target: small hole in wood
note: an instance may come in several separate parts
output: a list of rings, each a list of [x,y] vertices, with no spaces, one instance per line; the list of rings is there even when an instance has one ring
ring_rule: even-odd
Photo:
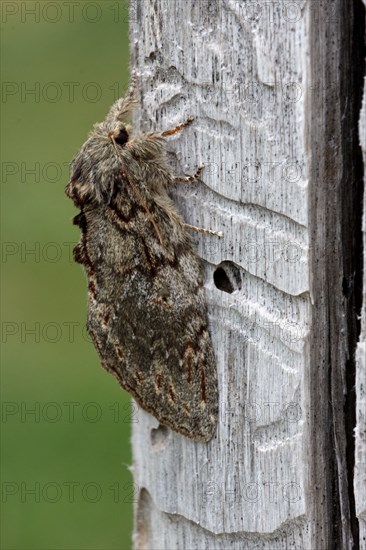
[[[215,285],[218,289],[228,293],[233,293],[234,289],[230,280],[228,276],[223,268],[220,267],[215,270],[214,275],[214,281]]]
[[[213,276],[215,285],[218,289],[228,293],[232,293],[236,290],[241,289],[241,277],[239,268],[232,262],[227,261],[221,263],[214,272]]]

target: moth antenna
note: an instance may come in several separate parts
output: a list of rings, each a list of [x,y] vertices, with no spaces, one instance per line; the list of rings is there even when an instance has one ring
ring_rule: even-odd
[[[130,82],[130,86],[128,94],[128,97],[133,100],[136,100],[137,80],[137,74],[136,70],[132,70],[131,75]]]
[[[107,121],[118,120],[122,122],[126,121],[135,107],[138,103],[136,95],[137,85],[137,75],[134,70],[131,75],[130,86],[128,91],[125,97],[118,99],[112,106],[106,118]]]
[[[135,185],[132,181],[127,170],[124,158],[123,158],[118,149],[115,141],[113,136],[110,136],[114,149],[119,160],[121,164],[123,172],[126,177],[133,192],[145,210],[154,229],[156,233],[161,244],[163,244],[163,240],[159,229],[155,221],[153,216],[144,200],[141,194]]]

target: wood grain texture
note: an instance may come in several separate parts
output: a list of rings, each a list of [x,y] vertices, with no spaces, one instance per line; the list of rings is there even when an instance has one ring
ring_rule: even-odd
[[[220,396],[219,427],[209,444],[196,444],[161,427],[151,416],[140,410],[133,432],[134,478],[140,496],[136,505],[135,549],[248,548],[329,550],[338,541],[352,549],[344,441],[343,401],[335,403],[345,389],[342,362],[347,350],[347,327],[341,322],[346,306],[340,298],[338,277],[342,273],[340,237],[342,231],[337,215],[340,203],[343,157],[330,163],[345,140],[343,126],[330,128],[327,120],[340,121],[342,104],[332,94],[327,98],[331,78],[335,95],[341,86],[336,74],[337,52],[348,43],[341,31],[342,1],[337,0],[324,12],[310,2],[244,2],[232,0],[159,0],[131,0],[131,43],[132,65],[137,68],[141,107],[134,119],[135,130],[165,130],[194,115],[197,119],[186,132],[170,140],[171,160],[178,173],[194,173],[198,163],[206,163],[201,186],[179,186],[173,194],[183,215],[189,224],[225,232],[222,240],[209,236],[196,237],[199,254],[204,259],[211,332],[217,361]],[[334,299],[329,301],[327,278],[333,267]],[[333,46],[328,31],[331,17],[337,22]],[[234,292],[220,291],[228,282]],[[333,454],[336,439],[338,455]]]
[[[356,391],[357,398],[356,405],[356,416],[355,443],[356,447],[355,452],[355,471],[354,486],[356,509],[356,513],[359,520],[360,538],[360,549],[366,550],[366,387],[365,383],[366,377],[366,186],[365,188],[363,220],[364,265],[363,278],[363,296],[361,318],[361,332],[357,350]],[[366,82],[365,80],[364,94],[359,126],[360,140],[361,147],[363,152],[364,166],[366,165]]]
[[[310,522],[313,527],[312,547],[358,548],[358,525],[355,517],[353,488],[355,401],[354,389],[355,377],[355,364],[354,357],[357,339],[356,315],[358,258],[357,237],[360,221],[358,186],[360,164],[357,128],[359,112],[358,95],[361,88],[356,68],[364,66],[359,54],[362,50],[354,32],[357,16],[356,3],[349,5],[341,1],[321,2],[317,17],[313,11],[310,24],[311,62],[310,124],[308,141],[312,159],[309,215],[311,231],[311,250],[310,259],[312,307],[311,354],[309,367],[310,455],[311,486],[309,486]]]

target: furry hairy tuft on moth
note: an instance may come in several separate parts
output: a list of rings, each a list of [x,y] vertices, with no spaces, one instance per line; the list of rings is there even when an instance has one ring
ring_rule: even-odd
[[[80,210],[73,222],[80,227],[82,235],[74,250],[74,259],[84,266],[88,280],[88,313],[87,326],[104,368],[113,374],[123,388],[130,392],[141,407],[155,416],[160,423],[194,440],[207,441],[211,439],[216,428],[218,412],[218,396],[216,366],[209,331],[201,262],[195,250],[188,229],[216,235],[214,231],[197,228],[186,224],[169,196],[169,191],[175,182],[189,183],[198,180],[203,166],[199,167],[194,177],[175,178],[166,161],[165,138],[189,126],[193,118],[171,130],[134,136],[126,120],[136,103],[132,88],[127,96],[114,104],[103,122],[96,125],[72,162],[72,174],[66,192]]]

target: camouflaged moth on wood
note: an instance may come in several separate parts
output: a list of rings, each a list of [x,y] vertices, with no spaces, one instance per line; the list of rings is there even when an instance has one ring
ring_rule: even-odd
[[[104,368],[113,374],[123,388],[130,392],[141,407],[153,415],[164,425],[194,440],[209,441],[212,437],[217,423],[218,407],[217,373],[208,326],[201,262],[195,250],[188,229],[216,235],[213,231],[193,227],[185,223],[169,196],[170,187],[176,182],[195,182],[199,177],[202,167],[192,177],[176,178],[168,167],[165,156],[165,138],[189,126],[193,119],[169,131],[132,136],[132,128],[125,123],[136,102],[132,86],[128,95],[114,104],[103,122],[95,125],[90,135],[73,160],[71,179],[65,191],[80,210],[73,222],[81,228],[82,236],[74,251],[74,259],[84,266],[88,278],[89,298],[87,326]]]

